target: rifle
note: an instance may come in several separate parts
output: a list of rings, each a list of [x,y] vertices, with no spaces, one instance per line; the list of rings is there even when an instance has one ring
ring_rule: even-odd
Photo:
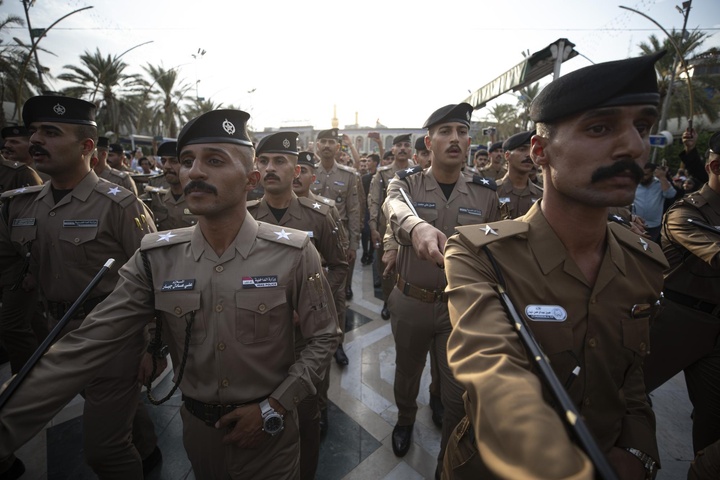
[[[504,277],[489,249],[485,245],[483,249],[490,260],[498,278],[496,289],[513,325],[525,347],[529,351],[529,355],[537,367],[541,378],[559,407],[561,418],[573,433],[580,446],[588,456],[593,464],[598,477],[603,480],[618,480],[617,476],[577,410],[562,384],[551,367],[548,359],[534,337],[526,321],[517,312],[505,289]],[[577,375],[578,369],[572,373]]]
[[[32,369],[55,341],[65,327],[73,317],[78,308],[87,298],[90,293],[100,281],[107,271],[111,268],[115,261],[111,257],[102,267],[80,295],[66,312],[58,323],[17,374],[10,382],[7,387],[0,395],[0,410],[2,409]]]

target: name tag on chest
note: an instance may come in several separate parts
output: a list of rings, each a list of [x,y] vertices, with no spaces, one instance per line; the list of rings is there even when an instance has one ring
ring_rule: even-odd
[[[12,225],[14,227],[34,226],[36,223],[36,219],[34,218],[18,218],[13,220]]]
[[[468,214],[478,216],[482,216],[482,211],[478,209],[467,208],[463,207],[459,207],[459,213]]]
[[[99,223],[97,219],[84,219],[82,220],[63,220],[63,227],[76,228],[97,228]]]
[[[278,286],[278,275],[266,275],[264,276],[254,276],[250,277],[246,276],[242,277],[242,289],[263,288],[269,288]]]
[[[161,290],[165,292],[170,291],[178,291],[193,290],[195,285],[195,279],[182,279],[178,280],[170,280],[164,281]]]
[[[558,305],[527,305],[525,309],[525,313],[528,318],[534,321],[543,322],[564,322],[567,318],[567,313],[565,309]]]
[[[430,208],[435,209],[436,207],[436,203],[428,202],[417,202],[416,205],[417,208]]]

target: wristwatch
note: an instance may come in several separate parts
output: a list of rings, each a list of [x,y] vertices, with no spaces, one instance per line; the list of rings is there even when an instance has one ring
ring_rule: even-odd
[[[269,403],[268,398],[259,403],[263,420],[263,431],[273,436],[274,436],[281,432],[284,428],[284,423],[283,416],[276,412]]]
[[[625,450],[640,460],[645,468],[647,473],[646,478],[648,479],[652,479],[656,469],[657,464],[653,458],[641,451],[637,449],[629,447],[626,447]]]

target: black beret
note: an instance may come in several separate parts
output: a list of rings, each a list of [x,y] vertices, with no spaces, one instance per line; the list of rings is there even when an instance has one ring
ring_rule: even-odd
[[[428,129],[435,125],[442,123],[459,122],[469,127],[473,108],[469,103],[461,103],[459,104],[455,104],[447,105],[433,112],[424,124],[422,128],[426,128]]]
[[[30,137],[29,131],[26,127],[22,126],[11,126],[3,128],[0,134],[2,137],[4,139],[12,137]]]
[[[403,134],[395,137],[394,137],[393,141],[393,145],[404,142],[408,142],[409,143],[411,138],[411,134]]]
[[[99,136],[97,142],[96,147],[99,148],[107,149],[109,145],[109,140],[108,138],[103,136]]]
[[[336,128],[332,128],[332,129],[320,131],[317,136],[317,140],[324,139],[332,139],[337,140],[338,138],[338,129]]]
[[[383,156],[383,159],[386,159],[390,157],[394,157],[394,155],[392,151],[389,150],[385,152]]]
[[[421,136],[416,139],[414,148],[418,151],[426,151],[428,150],[425,144],[425,136]]]
[[[310,167],[315,168],[314,155],[312,152],[307,151],[303,151],[298,153],[298,165],[305,165]]]
[[[162,157],[177,157],[177,141],[168,141],[161,144],[158,148],[157,152],[157,156]]]
[[[479,153],[483,153],[484,155],[488,155],[488,150],[486,146],[484,145],[480,145],[476,148],[475,155],[476,155]]]
[[[47,122],[76,124],[96,126],[95,117],[96,106],[92,103],[83,100],[65,96],[45,95],[32,97],[25,102],[22,112],[23,123],[28,126],[33,122]]]
[[[208,112],[192,119],[182,128],[177,140],[177,150],[178,156],[186,145],[227,143],[251,147],[253,146],[248,134],[246,124],[250,117],[249,113],[239,110],[221,109]]]
[[[115,153],[120,154],[124,154],[124,150],[121,144],[114,143],[113,144],[109,144],[109,151]]]
[[[266,153],[274,153],[298,155],[297,146],[297,142],[298,132],[287,131],[289,132],[277,132],[262,138],[258,143],[256,149],[256,156]]]
[[[591,109],[610,106],[638,105],[647,104],[658,105],[660,99],[657,83],[657,75],[653,64],[667,52],[663,51],[654,55],[645,56],[596,64],[569,73],[553,81],[544,88],[533,101],[530,110],[530,118],[535,122],[550,122]]]
[[[488,148],[488,152],[491,153],[497,150],[502,150],[503,146],[503,143],[501,142],[495,142]]]
[[[507,151],[513,150],[521,146],[530,144],[530,138],[537,132],[534,130],[530,131],[526,131],[515,134],[510,137],[502,144],[502,150]]]
[[[712,135],[709,141],[709,148],[711,152],[716,154],[720,154],[720,132],[716,132],[716,133]]]

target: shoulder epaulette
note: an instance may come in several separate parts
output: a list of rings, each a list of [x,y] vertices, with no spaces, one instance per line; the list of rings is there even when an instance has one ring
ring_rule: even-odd
[[[28,168],[27,165],[21,162],[8,160],[2,157],[0,157],[2,160],[2,165],[8,167],[12,169],[20,169],[24,167]]]
[[[126,178],[129,176],[128,173],[115,169],[111,169],[110,172],[113,175],[122,178]]]
[[[309,240],[307,232],[302,231],[287,227],[273,225],[263,222],[258,222],[258,228],[257,237],[280,244],[293,247],[300,249],[304,247]]]
[[[490,178],[483,177],[477,174],[472,176],[472,183],[480,185],[490,189],[493,191],[497,191],[497,185],[494,179]]]
[[[149,193],[164,194],[168,192],[170,190],[160,187],[153,186],[149,185],[146,185],[144,189],[145,192]]]
[[[328,215],[331,207],[327,204],[321,202],[317,200],[313,200],[309,198],[305,197],[298,197],[299,202],[302,206],[320,214],[324,216]]]
[[[136,197],[133,193],[123,187],[100,178],[100,181],[96,184],[94,189],[108,197],[117,203],[123,203],[124,200],[129,197]]]
[[[703,205],[707,204],[707,199],[698,192],[695,192],[681,199],[679,202],[683,202],[680,204],[688,204],[697,207],[703,206]]]
[[[253,200],[247,201],[246,206],[247,209],[256,208],[260,205],[261,201],[262,200],[257,199],[255,200]]]
[[[528,232],[529,228],[529,224],[525,222],[510,220],[504,220],[491,223],[456,227],[455,229],[463,240],[479,249],[484,246],[502,239],[511,237]]]
[[[414,167],[409,167],[406,169],[401,170],[396,173],[398,177],[398,178],[403,179],[409,176],[423,171],[423,170],[419,165]]]
[[[669,266],[661,247],[657,244],[650,240],[640,236],[621,224],[610,222],[608,227],[619,242],[634,252],[639,253],[654,260],[665,268]]]
[[[357,173],[357,172],[354,168],[343,165],[338,163],[337,165],[340,170],[343,170],[352,173]]]
[[[624,226],[628,229],[631,225],[630,222],[629,222],[621,216],[617,214],[613,214],[609,213],[608,216],[608,222],[616,223]]]
[[[334,207],[336,202],[332,199],[327,198],[319,195],[315,195],[315,197],[318,201],[322,202],[330,207]]]
[[[18,195],[26,194],[35,192],[39,192],[45,185],[35,185],[33,186],[29,186],[3,192],[0,198],[11,198]]]
[[[386,171],[391,169],[392,167],[392,165],[384,165],[386,166],[382,166],[378,168],[377,167],[377,171]]]
[[[165,247],[182,243],[190,242],[194,231],[194,227],[187,227],[179,229],[164,231],[146,234],[142,239],[141,242],[140,250],[145,251],[156,248]]]

